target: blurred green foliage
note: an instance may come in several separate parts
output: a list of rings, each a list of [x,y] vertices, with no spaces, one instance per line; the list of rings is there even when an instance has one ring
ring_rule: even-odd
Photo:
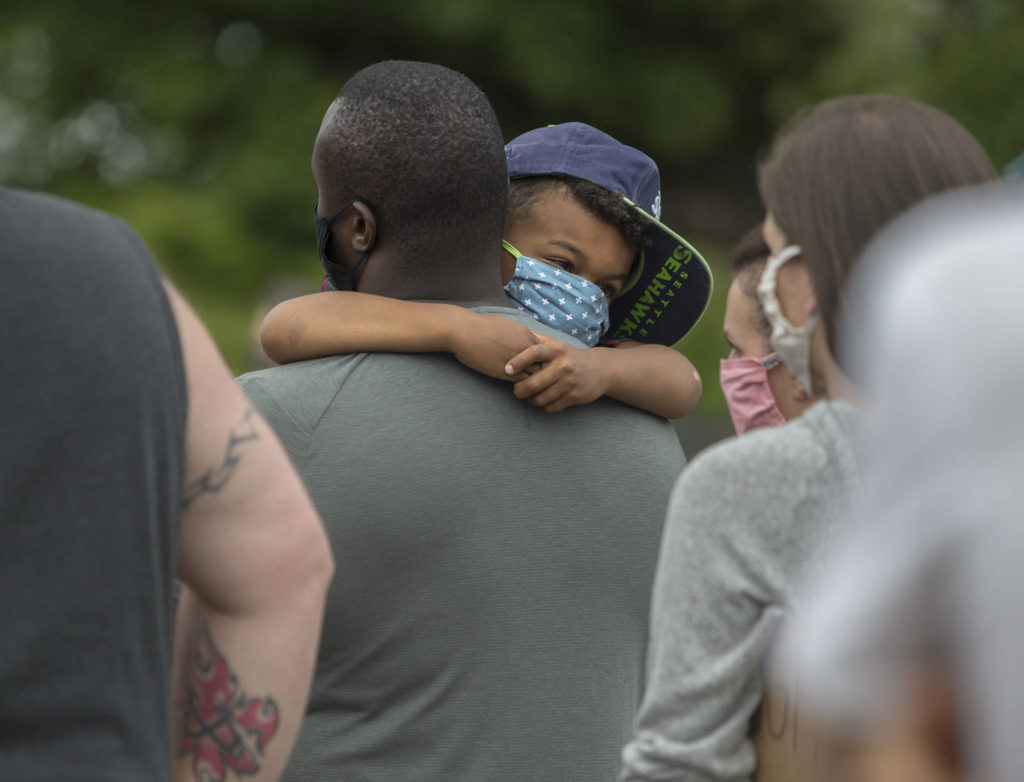
[[[323,112],[347,77],[366,64],[391,57],[439,62],[468,74],[490,95],[508,138],[540,124],[584,120],[653,155],[662,169],[665,221],[700,247],[716,272],[715,301],[683,346],[705,378],[705,402],[679,428],[691,451],[728,432],[728,420],[717,382],[717,360],[726,350],[720,334],[731,244],[761,218],[754,181],[756,161],[781,123],[806,104],[843,92],[889,92],[919,98],[949,111],[977,135],[1000,167],[1024,149],[1024,7],[1016,0],[686,0],[525,0],[501,5],[475,0],[351,0],[329,3],[312,0],[180,0],[172,5],[120,0],[6,2],[0,8],[0,181],[54,192],[118,214],[135,225],[208,323],[232,367],[240,373],[254,365],[253,322],[272,299],[316,286],[319,276],[311,221],[315,192],[308,168],[311,146]]]

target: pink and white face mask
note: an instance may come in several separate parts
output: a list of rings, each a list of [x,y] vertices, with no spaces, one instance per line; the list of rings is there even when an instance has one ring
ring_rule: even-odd
[[[736,432],[740,435],[752,429],[783,424],[786,420],[779,408],[769,385],[767,371],[781,363],[781,358],[774,353],[762,358],[736,358],[722,359],[720,365],[720,382]]]

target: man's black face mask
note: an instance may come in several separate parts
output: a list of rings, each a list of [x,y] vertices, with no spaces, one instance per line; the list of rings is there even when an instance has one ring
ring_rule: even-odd
[[[355,275],[369,257],[369,253],[365,252],[352,270],[329,259],[327,255],[327,248],[333,231],[332,226],[353,204],[363,199],[354,198],[329,218],[320,217],[315,206],[314,211],[316,236],[319,255],[322,265],[328,276],[324,281],[323,290],[337,290],[350,291],[355,289]]]

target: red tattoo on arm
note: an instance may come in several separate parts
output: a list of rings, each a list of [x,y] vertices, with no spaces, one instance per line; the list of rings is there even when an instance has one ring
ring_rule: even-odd
[[[203,782],[224,782],[229,768],[240,776],[257,774],[265,748],[279,727],[279,709],[273,698],[246,698],[226,660],[212,641],[208,629],[204,626],[189,645],[183,680],[177,700],[180,723],[177,751],[179,756],[190,756],[194,776]]]

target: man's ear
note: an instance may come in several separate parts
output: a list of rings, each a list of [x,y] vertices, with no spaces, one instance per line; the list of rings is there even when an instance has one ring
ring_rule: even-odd
[[[376,219],[371,209],[365,204],[357,200],[352,206],[355,213],[352,224],[351,245],[354,250],[360,253],[369,253],[376,243],[377,235]]]

